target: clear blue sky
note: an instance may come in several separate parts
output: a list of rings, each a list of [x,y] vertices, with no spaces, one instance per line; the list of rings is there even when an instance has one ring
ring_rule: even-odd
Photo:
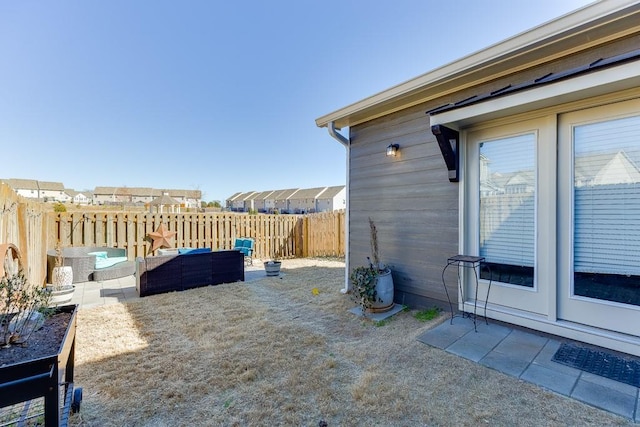
[[[205,200],[224,200],[235,192],[345,184],[345,149],[313,121],[319,117],[590,3],[583,0],[398,0],[392,1],[348,0],[231,1],[99,0],[17,1],[3,0],[0,9],[0,178],[26,178],[60,182],[76,190],[110,186],[201,189]]]

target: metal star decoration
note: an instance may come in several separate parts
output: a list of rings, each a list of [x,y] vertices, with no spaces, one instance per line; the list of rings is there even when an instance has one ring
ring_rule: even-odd
[[[166,247],[174,247],[171,241],[177,233],[174,231],[170,231],[165,228],[164,224],[161,224],[155,231],[148,234],[148,237],[152,239],[153,242],[152,247],[152,252],[159,248]]]

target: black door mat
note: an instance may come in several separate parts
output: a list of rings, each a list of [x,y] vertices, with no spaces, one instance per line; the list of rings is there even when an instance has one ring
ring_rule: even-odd
[[[559,363],[630,385],[640,387],[640,361],[629,357],[625,357],[605,351],[600,350],[568,343],[562,343],[560,347],[554,355],[552,360]]]

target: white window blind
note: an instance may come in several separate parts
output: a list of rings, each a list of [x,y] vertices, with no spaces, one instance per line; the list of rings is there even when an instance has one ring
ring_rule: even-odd
[[[534,267],[535,231],[535,155],[536,135],[532,133],[506,138],[482,142],[480,146],[480,256],[485,257],[487,262],[508,265]]]
[[[637,166],[640,159],[640,116],[578,126],[573,129],[574,148],[574,272],[632,275],[640,275],[640,171]]]

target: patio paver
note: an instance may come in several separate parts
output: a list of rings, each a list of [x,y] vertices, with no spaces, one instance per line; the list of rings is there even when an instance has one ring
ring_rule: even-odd
[[[419,341],[476,362],[485,366],[544,388],[638,422],[640,421],[640,388],[588,373],[553,361],[552,358],[562,342],[551,336],[545,336],[525,330],[490,321],[488,326],[483,322],[477,322],[478,332],[474,332],[472,319],[455,317],[452,325],[448,320],[419,336]]]

